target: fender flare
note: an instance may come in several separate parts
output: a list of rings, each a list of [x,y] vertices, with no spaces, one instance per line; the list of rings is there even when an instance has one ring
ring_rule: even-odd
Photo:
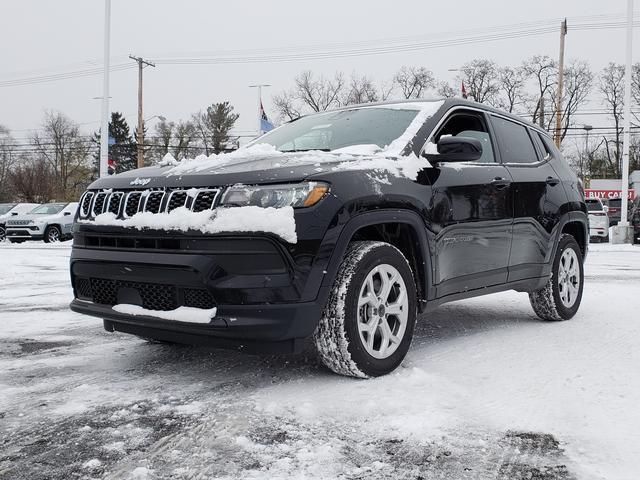
[[[435,291],[431,282],[432,276],[432,257],[424,221],[417,212],[409,210],[383,210],[370,211],[359,214],[348,221],[339,233],[338,237],[335,241],[335,246],[325,269],[326,273],[323,278],[322,286],[332,286],[340,264],[355,233],[362,228],[375,225],[389,223],[400,223],[409,225],[414,230],[424,265],[420,279],[424,289],[420,304],[424,306],[424,301],[433,298]]]

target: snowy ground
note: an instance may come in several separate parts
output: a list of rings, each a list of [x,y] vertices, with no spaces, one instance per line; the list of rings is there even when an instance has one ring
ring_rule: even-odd
[[[363,381],[338,377],[320,367],[312,352],[296,356],[251,356],[234,352],[150,344],[133,337],[103,332],[101,321],[69,312],[70,292],[67,269],[69,245],[0,244],[0,479],[145,478],[299,479],[303,478],[350,479],[638,479],[640,467],[640,247],[593,245],[586,266],[587,281],[582,307],[574,321],[545,324],[534,317],[525,294],[509,292],[447,305],[420,320],[412,348],[402,368],[385,378]]]

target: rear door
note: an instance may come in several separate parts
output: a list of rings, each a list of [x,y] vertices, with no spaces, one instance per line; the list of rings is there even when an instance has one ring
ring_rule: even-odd
[[[552,153],[548,151],[538,133],[525,125],[497,115],[491,115],[491,121],[497,137],[502,160],[513,180],[512,187],[514,206],[513,241],[509,259],[509,269],[508,282],[543,276],[544,265],[551,261],[554,240],[555,228],[559,221],[560,208],[566,201],[566,196],[561,183],[551,164]]]
[[[438,297],[489,286],[505,283],[507,278],[508,261],[511,244],[512,207],[510,175],[495,153],[495,143],[485,112],[463,109],[449,114],[431,139],[435,144],[442,135],[471,137],[480,140],[483,146],[483,155],[478,161],[461,163],[439,163],[431,173],[432,197],[429,210],[435,242],[435,279]]]

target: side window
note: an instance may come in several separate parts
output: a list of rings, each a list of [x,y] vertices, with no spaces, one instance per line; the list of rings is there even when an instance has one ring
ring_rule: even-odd
[[[538,157],[535,149],[526,127],[514,122],[498,117],[492,116],[492,121],[500,147],[501,156],[504,163],[533,163],[538,161]]]
[[[446,135],[475,138],[481,142],[483,151],[481,157],[475,162],[482,163],[495,163],[495,159],[491,139],[483,115],[469,112],[461,113],[456,112],[449,117],[432,138],[436,144],[442,136]]]

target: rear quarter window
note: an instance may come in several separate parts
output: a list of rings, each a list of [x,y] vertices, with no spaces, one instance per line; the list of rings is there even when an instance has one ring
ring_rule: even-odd
[[[517,123],[504,119],[500,117],[492,116],[492,121],[500,149],[501,156],[503,163],[535,163],[539,161],[537,154],[526,127]]]

